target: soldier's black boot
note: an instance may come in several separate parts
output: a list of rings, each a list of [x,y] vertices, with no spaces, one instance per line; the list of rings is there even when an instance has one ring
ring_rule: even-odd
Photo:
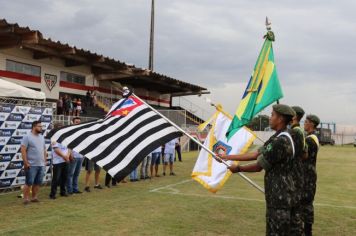
[[[312,224],[305,224],[304,227],[305,236],[312,236]]]

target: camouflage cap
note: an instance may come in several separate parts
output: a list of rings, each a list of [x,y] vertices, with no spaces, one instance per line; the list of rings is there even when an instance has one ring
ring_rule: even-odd
[[[298,116],[304,116],[305,112],[300,106],[292,106],[291,108],[295,111]]]
[[[307,119],[315,124],[315,127],[319,125],[320,123],[320,119],[315,115],[311,114],[307,116],[306,119]]]
[[[273,105],[273,110],[278,113],[285,116],[290,116],[294,117],[296,114],[296,113],[290,106],[282,104],[275,104],[277,105]]]

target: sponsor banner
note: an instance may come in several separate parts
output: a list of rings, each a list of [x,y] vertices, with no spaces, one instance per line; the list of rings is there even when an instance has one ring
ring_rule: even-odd
[[[0,121],[3,121],[7,120],[8,116],[9,118],[10,113],[8,113],[0,112]]]
[[[15,113],[24,114],[24,115],[29,113],[29,112],[31,108],[32,107],[19,106],[15,106],[15,107],[12,112],[13,113]]]
[[[15,169],[11,170],[5,170],[0,177],[0,179],[16,178],[19,173],[22,170],[20,169]]]
[[[4,121],[1,126],[0,128],[3,129],[17,129],[20,124],[21,121]]]
[[[14,107],[14,105],[10,104],[0,104],[0,112],[6,113],[10,114],[12,111]]]
[[[0,179],[0,188],[9,188],[11,185],[14,179],[15,178],[9,178],[7,179]]]
[[[23,120],[23,121],[27,122],[31,122],[31,123],[35,121],[37,121],[41,119],[41,115],[39,114],[27,114]]]
[[[7,154],[1,153],[0,156],[0,163],[3,162],[11,161],[13,157],[15,154]]]
[[[24,136],[28,135],[31,131],[33,121],[41,121],[43,131],[43,135],[46,135],[52,127],[51,123],[53,111],[52,108],[23,106],[18,106],[11,104],[0,104],[0,189],[9,188],[23,185],[25,182],[25,172],[23,168],[23,161],[20,149],[21,149],[21,142]],[[51,180],[51,171],[50,167],[52,154],[50,144],[50,140],[46,140],[46,149],[48,152],[48,159],[44,179],[45,183]]]

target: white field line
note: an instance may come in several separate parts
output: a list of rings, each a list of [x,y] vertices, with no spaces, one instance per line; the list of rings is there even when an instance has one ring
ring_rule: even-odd
[[[214,198],[229,199],[247,201],[261,202],[265,202],[265,200],[251,198],[247,198],[232,196],[211,194],[207,195],[199,194],[188,193],[184,193],[177,189],[172,187],[194,181],[192,179],[188,179],[177,183],[164,186],[150,190],[149,192],[154,192],[164,194],[179,195],[186,196],[190,196],[206,198]],[[352,209],[356,209],[356,206],[338,205],[323,203],[314,203],[315,206],[325,207],[338,208]],[[163,190],[171,190],[169,191],[161,191]]]

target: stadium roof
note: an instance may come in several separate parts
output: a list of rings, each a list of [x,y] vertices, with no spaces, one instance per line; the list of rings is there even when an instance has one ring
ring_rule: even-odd
[[[59,41],[54,41],[49,38],[44,38],[41,32],[37,30],[33,30],[28,27],[22,27],[17,24],[10,24],[4,19],[0,19],[0,49],[15,48],[15,47],[33,51],[33,59],[41,59],[53,57],[63,59],[66,67],[70,67],[84,65],[90,66],[93,73],[98,80],[108,80],[117,82],[134,87],[141,87],[165,93],[169,93],[173,96],[179,96],[209,93],[206,88],[178,80],[143,68],[139,68],[115,59],[111,58],[80,48],[63,43]]]

